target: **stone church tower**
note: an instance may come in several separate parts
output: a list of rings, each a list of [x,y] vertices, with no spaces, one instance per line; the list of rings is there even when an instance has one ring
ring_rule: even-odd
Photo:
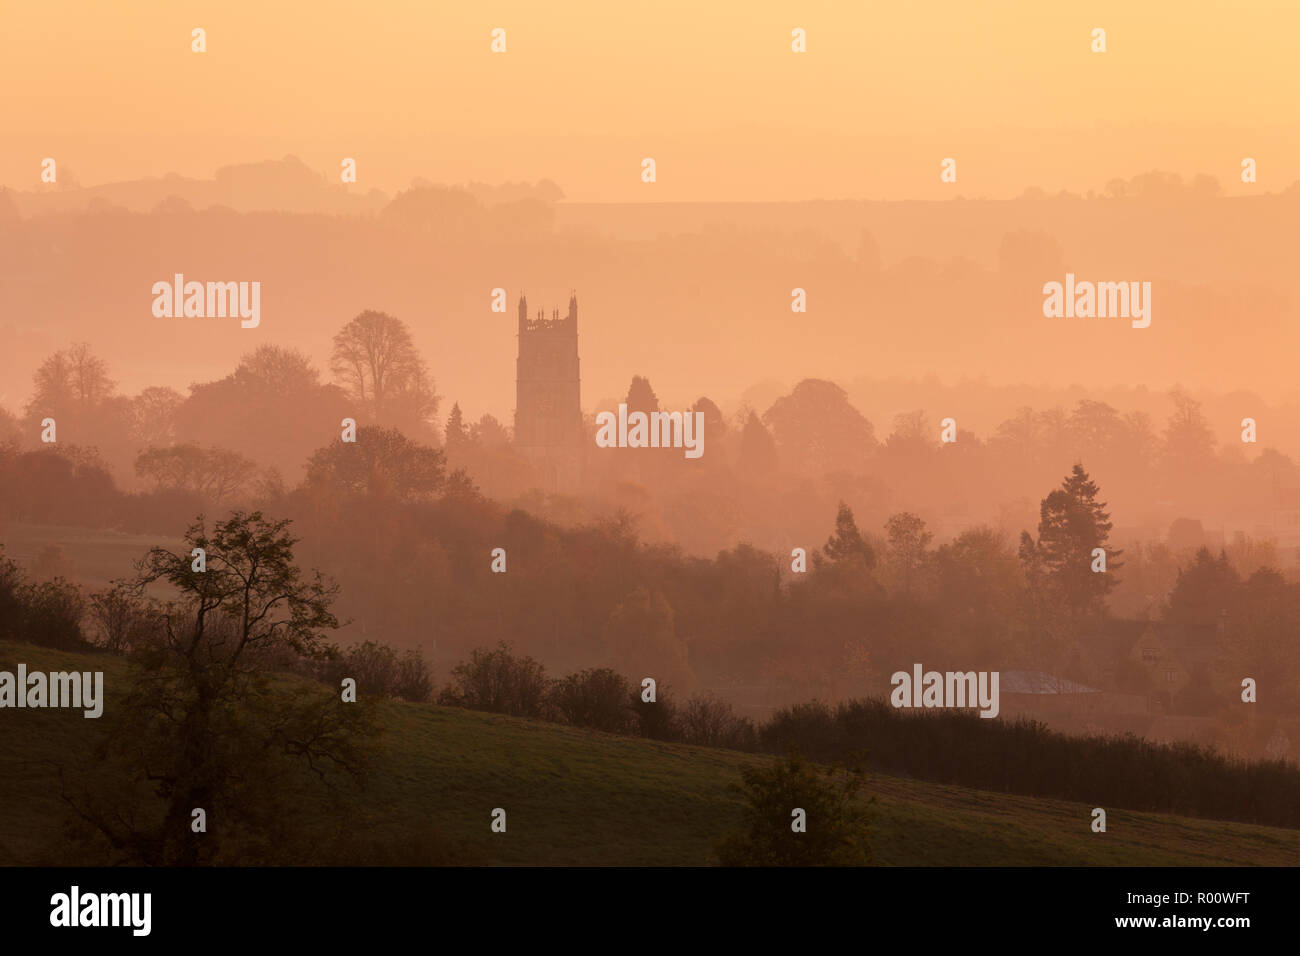
[[[548,320],[540,310],[536,319],[528,319],[526,298],[521,296],[518,308],[517,396],[515,414],[514,439],[517,449],[537,468],[544,489],[551,491],[575,491],[580,484],[586,444],[580,401],[580,385],[577,322],[577,303],[575,294],[570,297],[567,315],[562,318],[556,309]]]

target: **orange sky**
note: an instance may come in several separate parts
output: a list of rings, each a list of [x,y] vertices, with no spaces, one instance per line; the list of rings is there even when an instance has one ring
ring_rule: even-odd
[[[1279,190],[1300,178],[1300,72],[1294,64],[1300,5],[1289,0],[1151,0],[1116,2],[726,2],[663,0],[645,4],[596,2],[384,3],[135,0],[123,3],[0,0],[0,183],[26,190],[36,185],[45,155],[85,184],[175,173],[208,178],[219,165],[295,154],[336,181],[341,157],[357,158],[360,188],[393,191],[417,176],[445,182],[553,179],[578,201],[673,201],[1014,196],[1030,185],[1084,191],[1150,169],[1217,175],[1230,194],[1245,190],[1237,176],[1243,155],[1258,159],[1260,191]],[[939,183],[939,159],[958,159],[958,184]],[[658,160],[658,183],[640,183],[641,157]],[[1105,27],[1109,52],[1090,53],[1090,30]],[[190,30],[207,29],[208,53],[190,52]],[[507,29],[507,54],[489,50],[491,28]],[[808,53],[789,52],[793,27],[807,30]]]

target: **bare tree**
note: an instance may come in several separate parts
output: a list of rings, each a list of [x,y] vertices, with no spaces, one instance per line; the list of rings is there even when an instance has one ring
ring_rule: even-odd
[[[106,363],[92,354],[87,343],[78,343],[47,357],[33,375],[33,396],[28,406],[28,415],[36,417],[70,411],[87,411],[99,405],[112,395],[115,384],[108,376]]]

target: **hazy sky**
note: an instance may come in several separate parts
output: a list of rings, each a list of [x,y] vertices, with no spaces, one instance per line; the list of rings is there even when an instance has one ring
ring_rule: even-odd
[[[1151,169],[1215,174],[1233,194],[1243,155],[1259,161],[1259,190],[1278,190],[1300,178],[1300,71],[1295,67],[1300,5],[1290,0],[1152,0],[1113,2],[848,2],[607,2],[385,3],[135,0],[125,3],[0,0],[0,182],[24,190],[37,185],[43,156],[85,184],[175,173],[207,179],[218,166],[294,154],[336,181],[342,157],[357,158],[360,189],[396,190],[417,176],[446,182],[554,179],[573,201],[675,201],[1014,196],[1028,186],[1082,191]],[[939,183],[939,160],[958,159],[957,185]],[[640,182],[640,160],[648,155],[658,162],[658,183]],[[1107,30],[1107,53],[1090,52],[1092,28]],[[191,53],[193,27],[207,30],[207,53]],[[791,53],[793,28],[807,30],[807,54]],[[494,27],[506,29],[507,53],[489,51]]]

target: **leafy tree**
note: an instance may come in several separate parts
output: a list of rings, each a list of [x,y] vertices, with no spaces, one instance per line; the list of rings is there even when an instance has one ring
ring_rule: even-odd
[[[656,689],[656,699],[652,701],[642,700],[642,689],[638,686],[632,687],[629,700],[637,731],[642,737],[666,741],[675,741],[681,739],[681,734],[676,705],[669,692],[669,684],[659,682]]]
[[[307,480],[309,484],[331,488],[345,496],[389,496],[402,501],[426,499],[439,495],[446,482],[446,460],[442,450],[415,443],[396,430],[371,425],[358,428],[355,442],[336,441],[312,454],[307,463]]]
[[[135,440],[148,446],[163,446],[172,444],[175,437],[175,417],[177,409],[183,404],[185,398],[180,392],[168,387],[150,386],[131,399],[132,421],[132,436]]]
[[[53,418],[57,421],[59,443],[92,446],[103,451],[107,458],[117,464],[132,453],[130,435],[132,422],[131,403],[129,399],[114,394],[115,384],[109,377],[106,363],[91,352],[87,343],[77,343],[46,358],[34,374],[32,396],[25,409],[24,433],[32,439],[36,436],[45,417]]]
[[[830,381],[807,379],[798,383],[789,395],[779,398],[763,416],[763,422],[770,429],[784,460],[800,470],[816,474],[837,470],[861,470],[876,443],[873,426],[849,401],[845,390]]]
[[[529,656],[516,657],[508,644],[502,640],[495,649],[477,648],[471,652],[470,660],[457,664],[452,673],[453,682],[440,694],[439,703],[523,717],[538,717],[542,715],[547,686],[544,666]]]
[[[678,713],[677,720],[682,740],[688,743],[706,746],[740,750],[755,750],[758,733],[750,720],[736,714],[731,704],[711,694],[693,696]]]
[[[216,381],[192,385],[184,403],[175,412],[175,433],[182,442],[234,450],[265,466],[272,466],[284,473],[296,473],[308,455],[327,441],[338,439],[341,419],[357,412],[339,387],[321,383],[319,374],[306,356],[297,350],[265,345],[244,356],[232,374]]]
[[[13,640],[21,640],[21,627],[24,608],[22,593],[25,576],[22,567],[4,554],[3,545],[0,545],[0,639]]]
[[[885,524],[887,537],[886,554],[887,563],[903,590],[910,593],[916,585],[919,576],[929,559],[928,546],[934,535],[927,530],[922,519],[908,512],[901,512],[890,517]]]
[[[631,688],[626,678],[610,668],[582,670],[555,682],[551,687],[548,695],[551,705],[562,719],[571,724],[612,733],[628,733],[636,721],[635,716],[629,705]]]
[[[950,542],[939,547],[933,556],[938,592],[944,597],[939,608],[950,636],[945,636],[945,643],[955,653],[971,655],[972,659],[991,660],[1005,654],[1008,648],[1008,623],[1014,622],[1019,602],[1023,599],[1024,573],[1014,550],[1008,547],[1002,533],[986,527],[965,530]]]
[[[893,429],[885,442],[885,449],[894,455],[925,458],[933,454],[936,449],[935,437],[924,409],[919,409],[894,415]]]
[[[220,503],[243,492],[258,471],[256,463],[236,451],[214,447],[204,449],[191,443],[164,448],[149,448],[137,456],[135,464],[136,475],[152,482],[156,490],[173,489],[191,492],[213,503]]]
[[[95,629],[98,646],[117,653],[130,653],[138,648],[155,645],[161,639],[158,631],[162,618],[152,601],[142,597],[131,582],[118,580],[111,583],[107,589],[89,594],[87,605],[88,615]]]
[[[510,433],[500,421],[490,414],[485,413],[470,429],[470,437],[472,442],[486,448],[497,448],[509,445],[510,441]]]
[[[1166,460],[1172,467],[1182,470],[1204,468],[1214,460],[1215,438],[1199,403],[1181,390],[1175,390],[1169,394],[1176,407],[1166,426],[1163,448]]]
[[[364,706],[342,703],[337,693],[305,688],[293,693],[268,675],[267,662],[283,656],[319,661],[327,655],[324,632],[339,626],[331,608],[337,589],[317,572],[307,576],[296,566],[288,520],[269,520],[259,512],[235,512],[209,530],[202,518],[190,527],[180,552],[155,547],[139,563],[133,584],[139,593],[155,585],[170,585],[175,596],[159,609],[154,638],[133,657],[142,666],[132,689],[120,703],[105,750],[132,768],[134,792],[119,794],[116,804],[103,793],[74,795],[65,788],[63,798],[126,861],[157,865],[188,865],[219,860],[223,845],[243,858],[270,855],[299,808],[289,802],[290,783],[307,771],[328,785],[341,773],[355,780],[363,776],[366,764],[365,740],[372,732]],[[222,825],[199,840],[191,832],[192,812],[199,807]],[[206,571],[194,570],[192,549],[206,551]],[[141,803],[141,792],[153,794],[154,800]]]
[[[38,368],[33,378],[33,394],[28,406],[28,415],[37,419],[50,415],[56,416],[71,412],[88,412],[112,396],[115,384],[108,376],[106,363],[91,353],[87,343],[76,343],[67,349],[61,350],[46,358]]]
[[[85,603],[79,588],[61,577],[52,580],[30,581],[19,565],[6,557],[0,546],[0,639],[17,640],[54,648],[80,650],[86,645],[81,626]]]
[[[1259,705],[1262,711],[1278,714],[1293,713],[1300,698],[1300,642],[1296,635],[1295,622],[1300,616],[1300,587],[1290,583],[1275,569],[1256,570],[1240,587],[1240,602],[1234,607],[1225,600],[1216,622],[1219,650],[1215,667],[1218,688],[1226,688],[1233,698],[1239,694],[1241,677],[1266,675],[1269,692],[1260,696]]]
[[[73,650],[84,649],[86,642],[81,626],[85,605],[81,591],[76,585],[61,578],[50,581],[31,582],[25,585],[21,597],[24,608],[21,633],[22,639],[38,645]]]
[[[870,833],[869,801],[865,803],[858,797],[865,780],[860,770],[845,774],[817,769],[795,753],[767,766],[742,768],[743,787],[735,788],[744,800],[741,829],[725,837],[715,848],[723,866],[869,866],[873,861]],[[793,810],[802,809],[806,816],[806,832],[793,831]]]
[[[673,608],[661,591],[638,586],[617,603],[606,619],[602,634],[607,655],[617,660],[634,673],[659,675],[663,679],[688,690],[694,686],[695,678],[686,644],[676,632]]]
[[[438,186],[417,180],[410,189],[401,191],[380,213],[381,223],[405,231],[437,237],[444,241],[465,242],[482,233],[487,224],[487,210],[474,196],[463,188]]]
[[[283,397],[307,392],[319,386],[319,373],[305,354],[296,349],[270,345],[261,345],[243,357],[234,374],[238,383],[262,392]]]
[[[436,415],[439,402],[424,362],[415,346],[407,326],[397,318],[382,312],[367,310],[355,317],[334,336],[331,369],[353,398],[373,421],[408,425],[426,425]]]
[[[432,696],[433,684],[428,667],[419,651],[412,649],[400,656],[392,646],[371,641],[355,645],[339,653],[326,670],[329,684],[337,687],[344,678],[354,678],[359,694],[378,697],[392,697],[415,702],[427,702]]]

